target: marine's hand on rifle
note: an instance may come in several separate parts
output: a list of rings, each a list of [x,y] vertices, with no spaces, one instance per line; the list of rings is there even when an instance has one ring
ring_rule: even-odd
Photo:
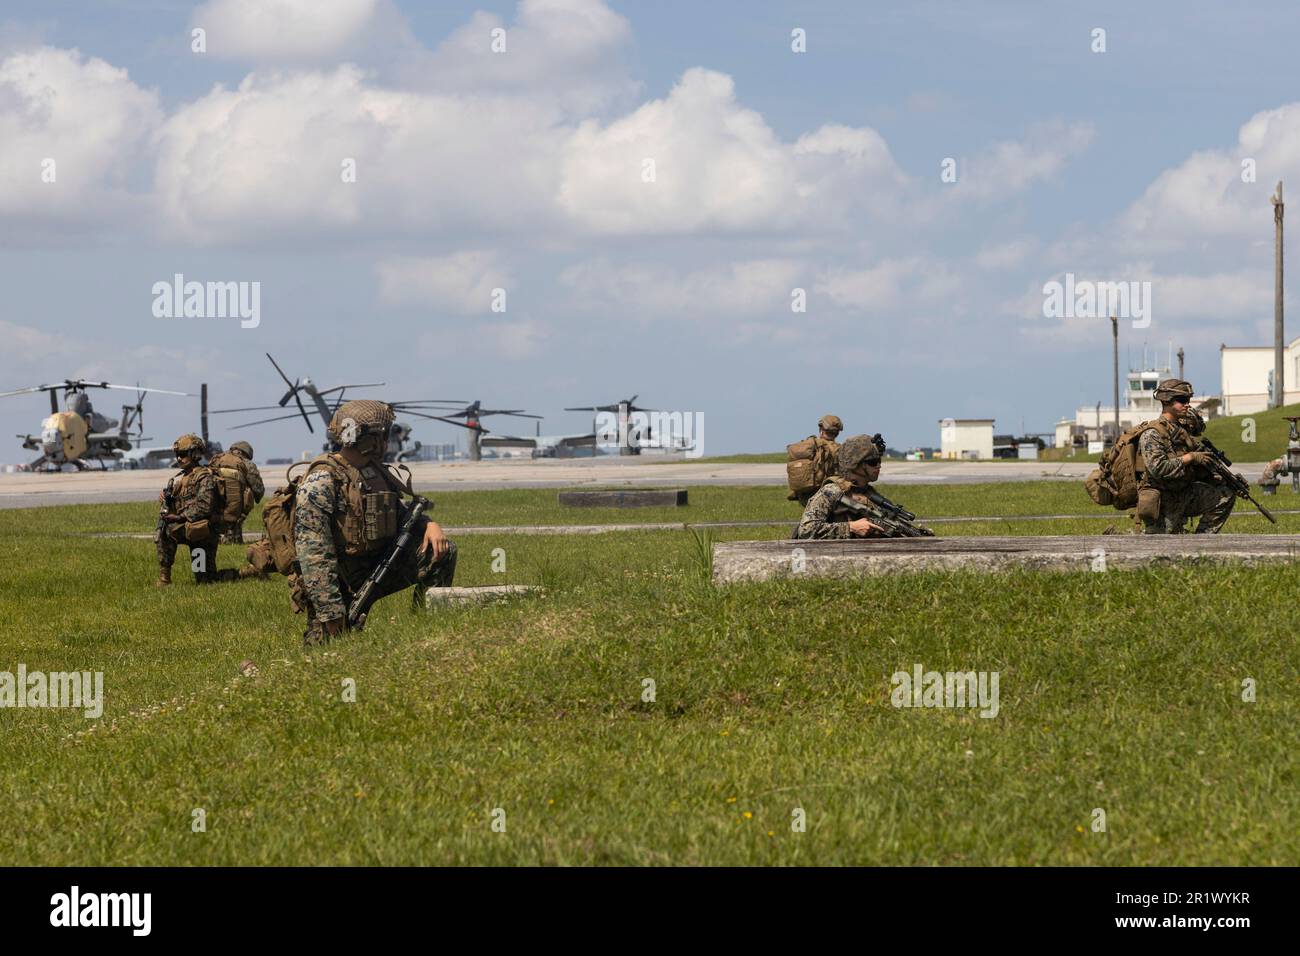
[[[429,520],[425,527],[423,538],[416,553],[423,554],[427,549],[432,549],[435,560],[441,559],[448,553],[450,546],[449,541],[438,523]]]
[[[885,529],[866,518],[859,518],[849,522],[849,529],[851,534],[855,536],[869,536],[873,531],[883,533]]]
[[[1195,465],[1210,468],[1216,459],[1212,453],[1204,451],[1193,451],[1183,455],[1181,460],[1184,464]]]

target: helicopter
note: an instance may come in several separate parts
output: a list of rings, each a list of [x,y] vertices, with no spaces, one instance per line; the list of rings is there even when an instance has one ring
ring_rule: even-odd
[[[301,417],[311,433],[315,433],[312,419],[302,401],[300,394],[306,394],[327,430],[335,410],[342,404],[345,390],[380,387],[386,383],[347,384],[319,390],[311,378],[290,379],[270,354],[264,353],[288,388],[276,405],[213,410],[212,415],[284,409],[292,398],[298,411],[231,426],[236,429]],[[411,440],[411,426],[402,422],[395,422],[390,432],[388,448],[384,456],[385,461],[404,461],[414,456],[421,447],[420,442]],[[388,403],[398,414],[407,413],[421,417],[447,421],[438,417],[410,410],[430,406],[462,404],[462,400],[422,400],[411,402]],[[328,441],[323,447],[325,451],[336,451],[338,447]],[[326,396],[335,396],[331,401],[326,401]],[[451,424],[462,424],[452,420]]]
[[[33,386],[0,393],[1,398],[45,391],[49,394],[51,414],[42,422],[40,436],[18,435],[25,449],[41,452],[40,456],[25,466],[28,470],[60,471],[70,463],[79,471],[85,470],[91,461],[98,461],[101,470],[107,470],[107,462],[121,460],[123,455],[147,440],[143,435],[142,414],[144,395],[150,393],[189,396],[184,392],[74,379],[68,379],[60,383]],[[136,391],[135,405],[123,404],[121,420],[106,417],[94,409],[87,390],[92,388]],[[64,411],[59,411],[57,393],[64,391]]]
[[[614,413],[617,417],[617,430],[619,455],[640,455],[642,446],[649,444],[653,438],[653,433],[648,421],[642,418],[645,423],[643,428],[631,417],[636,413],[654,412],[658,410],[640,407],[635,405],[638,394],[611,404],[568,407],[564,411],[589,411],[595,413]],[[605,429],[601,429],[601,416],[597,415],[593,422],[592,433],[608,434],[608,421]]]

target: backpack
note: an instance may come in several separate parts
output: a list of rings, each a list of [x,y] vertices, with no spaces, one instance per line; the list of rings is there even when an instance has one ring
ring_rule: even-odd
[[[278,488],[267,498],[262,514],[265,536],[277,571],[284,576],[292,573],[296,560],[296,548],[294,538],[294,510],[298,488],[307,471],[297,476],[291,476],[294,469],[303,462],[299,462],[289,467],[286,472],[286,485]]]
[[[216,456],[210,460],[208,467],[212,470],[217,488],[217,504],[214,508],[214,520],[224,528],[231,528],[241,523],[254,506],[253,493],[246,480],[246,474],[241,464],[243,460],[233,453],[228,452]]]
[[[800,501],[814,493],[835,473],[838,461],[833,443],[820,441],[816,435],[787,446],[787,481],[790,492],[786,500]]]
[[[1110,505],[1119,510],[1127,510],[1136,506],[1142,473],[1145,469],[1138,446],[1140,436],[1149,429],[1161,427],[1158,420],[1142,423],[1122,433],[1109,450],[1105,452],[1094,469],[1084,481],[1085,489],[1093,502],[1099,505]]]

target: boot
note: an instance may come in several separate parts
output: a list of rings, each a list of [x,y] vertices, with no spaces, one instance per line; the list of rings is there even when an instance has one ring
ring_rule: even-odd
[[[171,585],[171,571],[170,567],[160,567],[159,577],[155,585],[155,586],[160,588]]]
[[[266,573],[261,571],[251,564],[246,564],[239,568],[237,574],[239,579],[258,578],[263,578],[268,577]]]

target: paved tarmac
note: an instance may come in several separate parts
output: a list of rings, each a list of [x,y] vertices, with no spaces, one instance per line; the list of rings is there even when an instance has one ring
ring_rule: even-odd
[[[507,459],[482,461],[420,462],[410,464],[416,489],[430,492],[511,488],[660,487],[711,485],[785,485],[785,465],[780,463],[698,463],[687,459],[669,460],[631,456],[554,460]],[[29,473],[0,473],[0,509],[71,504],[152,501],[173,471],[156,469],[147,470],[43,474]],[[883,471],[881,484],[957,484],[1052,479],[1080,482],[1094,466],[1090,463],[1019,461],[975,462],[935,461],[888,461]],[[281,484],[285,466],[261,466],[268,490]],[[1252,480],[1264,465],[1246,464],[1235,467]]]

